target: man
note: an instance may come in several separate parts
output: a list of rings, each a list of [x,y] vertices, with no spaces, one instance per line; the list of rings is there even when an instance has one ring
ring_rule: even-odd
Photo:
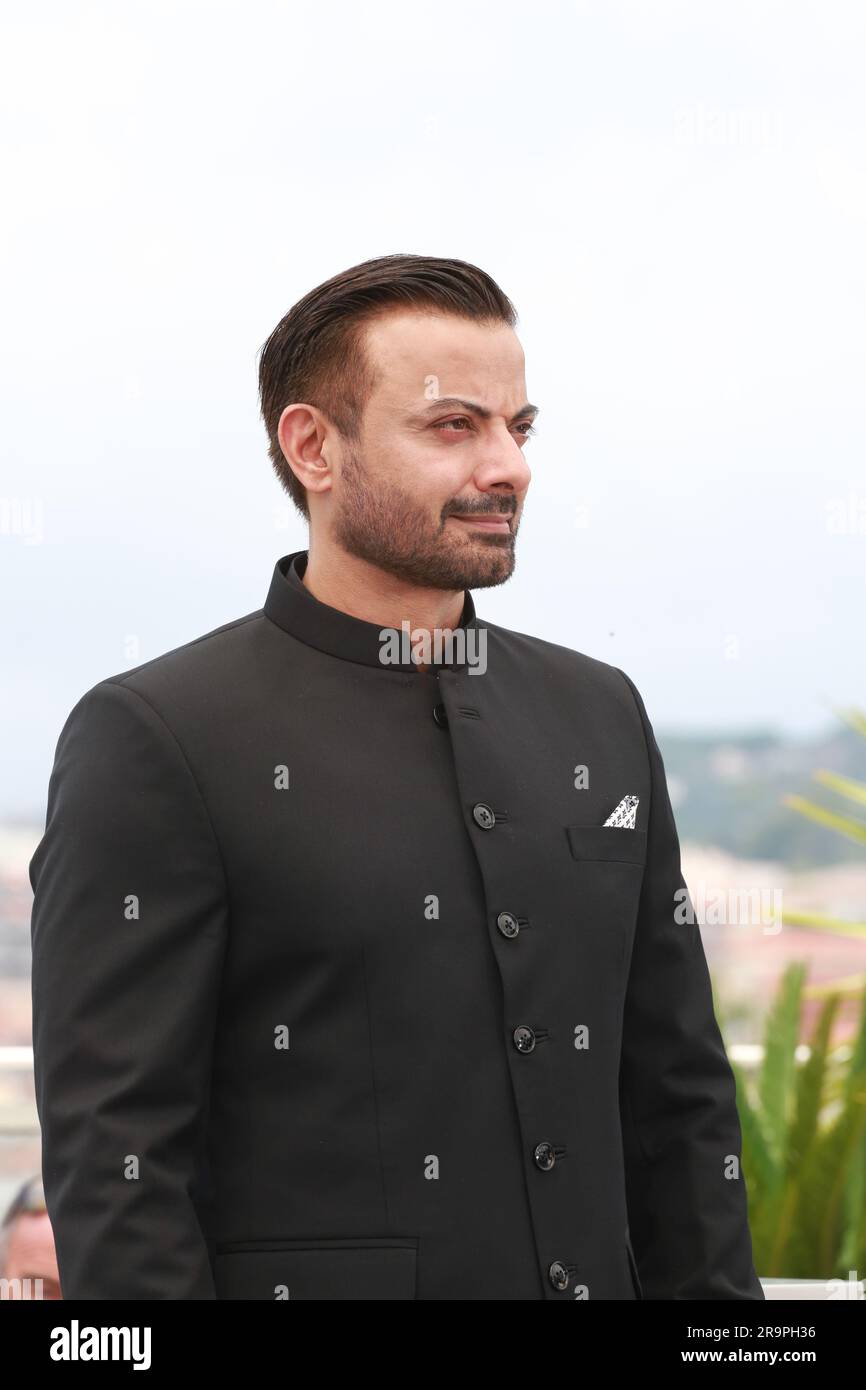
[[[51,1301],[61,1299],[58,1267],[53,1235],[47,1210],[41,1178],[36,1176],[23,1184],[17,1191],[0,1224],[0,1299],[16,1301]]]
[[[32,860],[34,1040],[45,1184],[66,1298],[515,1300],[762,1299],[752,1260],[733,1079],[717,1027],[698,926],[682,915],[679,848],[660,755],[640,695],[623,671],[564,647],[481,622],[469,591],[508,580],[530,474],[524,450],[533,422],[512,304],[486,273],[461,261],[399,255],[363,263],[317,287],[285,316],[262,349],[259,387],[275,470],[310,526],[309,547],[277,561],[263,608],[90,689],[73,709],[59,739],[44,836]]]

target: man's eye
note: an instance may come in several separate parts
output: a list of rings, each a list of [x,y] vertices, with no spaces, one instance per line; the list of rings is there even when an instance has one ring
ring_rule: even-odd
[[[472,423],[465,417],[456,417],[451,419],[439,422],[437,422],[436,428],[442,429],[452,425],[463,423],[470,424]]]
[[[465,424],[471,428],[471,421],[466,417],[456,417],[444,421],[438,422],[434,428],[441,429],[446,429],[451,426]],[[519,422],[516,428],[522,432],[525,439],[537,433],[531,422]],[[456,432],[463,432],[461,429]]]

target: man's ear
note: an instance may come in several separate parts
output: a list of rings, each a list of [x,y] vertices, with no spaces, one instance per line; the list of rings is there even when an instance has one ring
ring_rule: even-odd
[[[286,418],[293,407],[288,406],[281,416],[278,427],[278,438],[287,466],[291,468],[299,482],[308,490],[317,491],[327,490],[329,485],[330,465],[323,448],[317,445],[319,427],[316,414],[310,407],[302,407],[308,411],[308,416],[291,456],[284,443]],[[296,464],[301,470],[300,477],[296,469]]]

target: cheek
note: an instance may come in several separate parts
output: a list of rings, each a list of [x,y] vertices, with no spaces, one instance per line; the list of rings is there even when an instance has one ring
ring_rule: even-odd
[[[393,442],[373,442],[368,445],[365,469],[371,487],[391,495],[394,503],[400,502],[407,510],[423,512],[436,526],[443,526],[443,513],[456,510],[461,500],[474,496],[472,481],[474,472],[468,449],[458,447],[466,442],[458,438],[450,447],[446,439],[435,446],[414,440]],[[444,519],[444,530],[456,530],[457,523]]]

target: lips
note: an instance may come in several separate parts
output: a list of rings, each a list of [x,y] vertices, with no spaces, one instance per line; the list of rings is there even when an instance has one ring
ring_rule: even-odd
[[[454,518],[464,524],[502,533],[511,532],[511,514],[497,513],[485,513],[483,514],[453,514]]]

